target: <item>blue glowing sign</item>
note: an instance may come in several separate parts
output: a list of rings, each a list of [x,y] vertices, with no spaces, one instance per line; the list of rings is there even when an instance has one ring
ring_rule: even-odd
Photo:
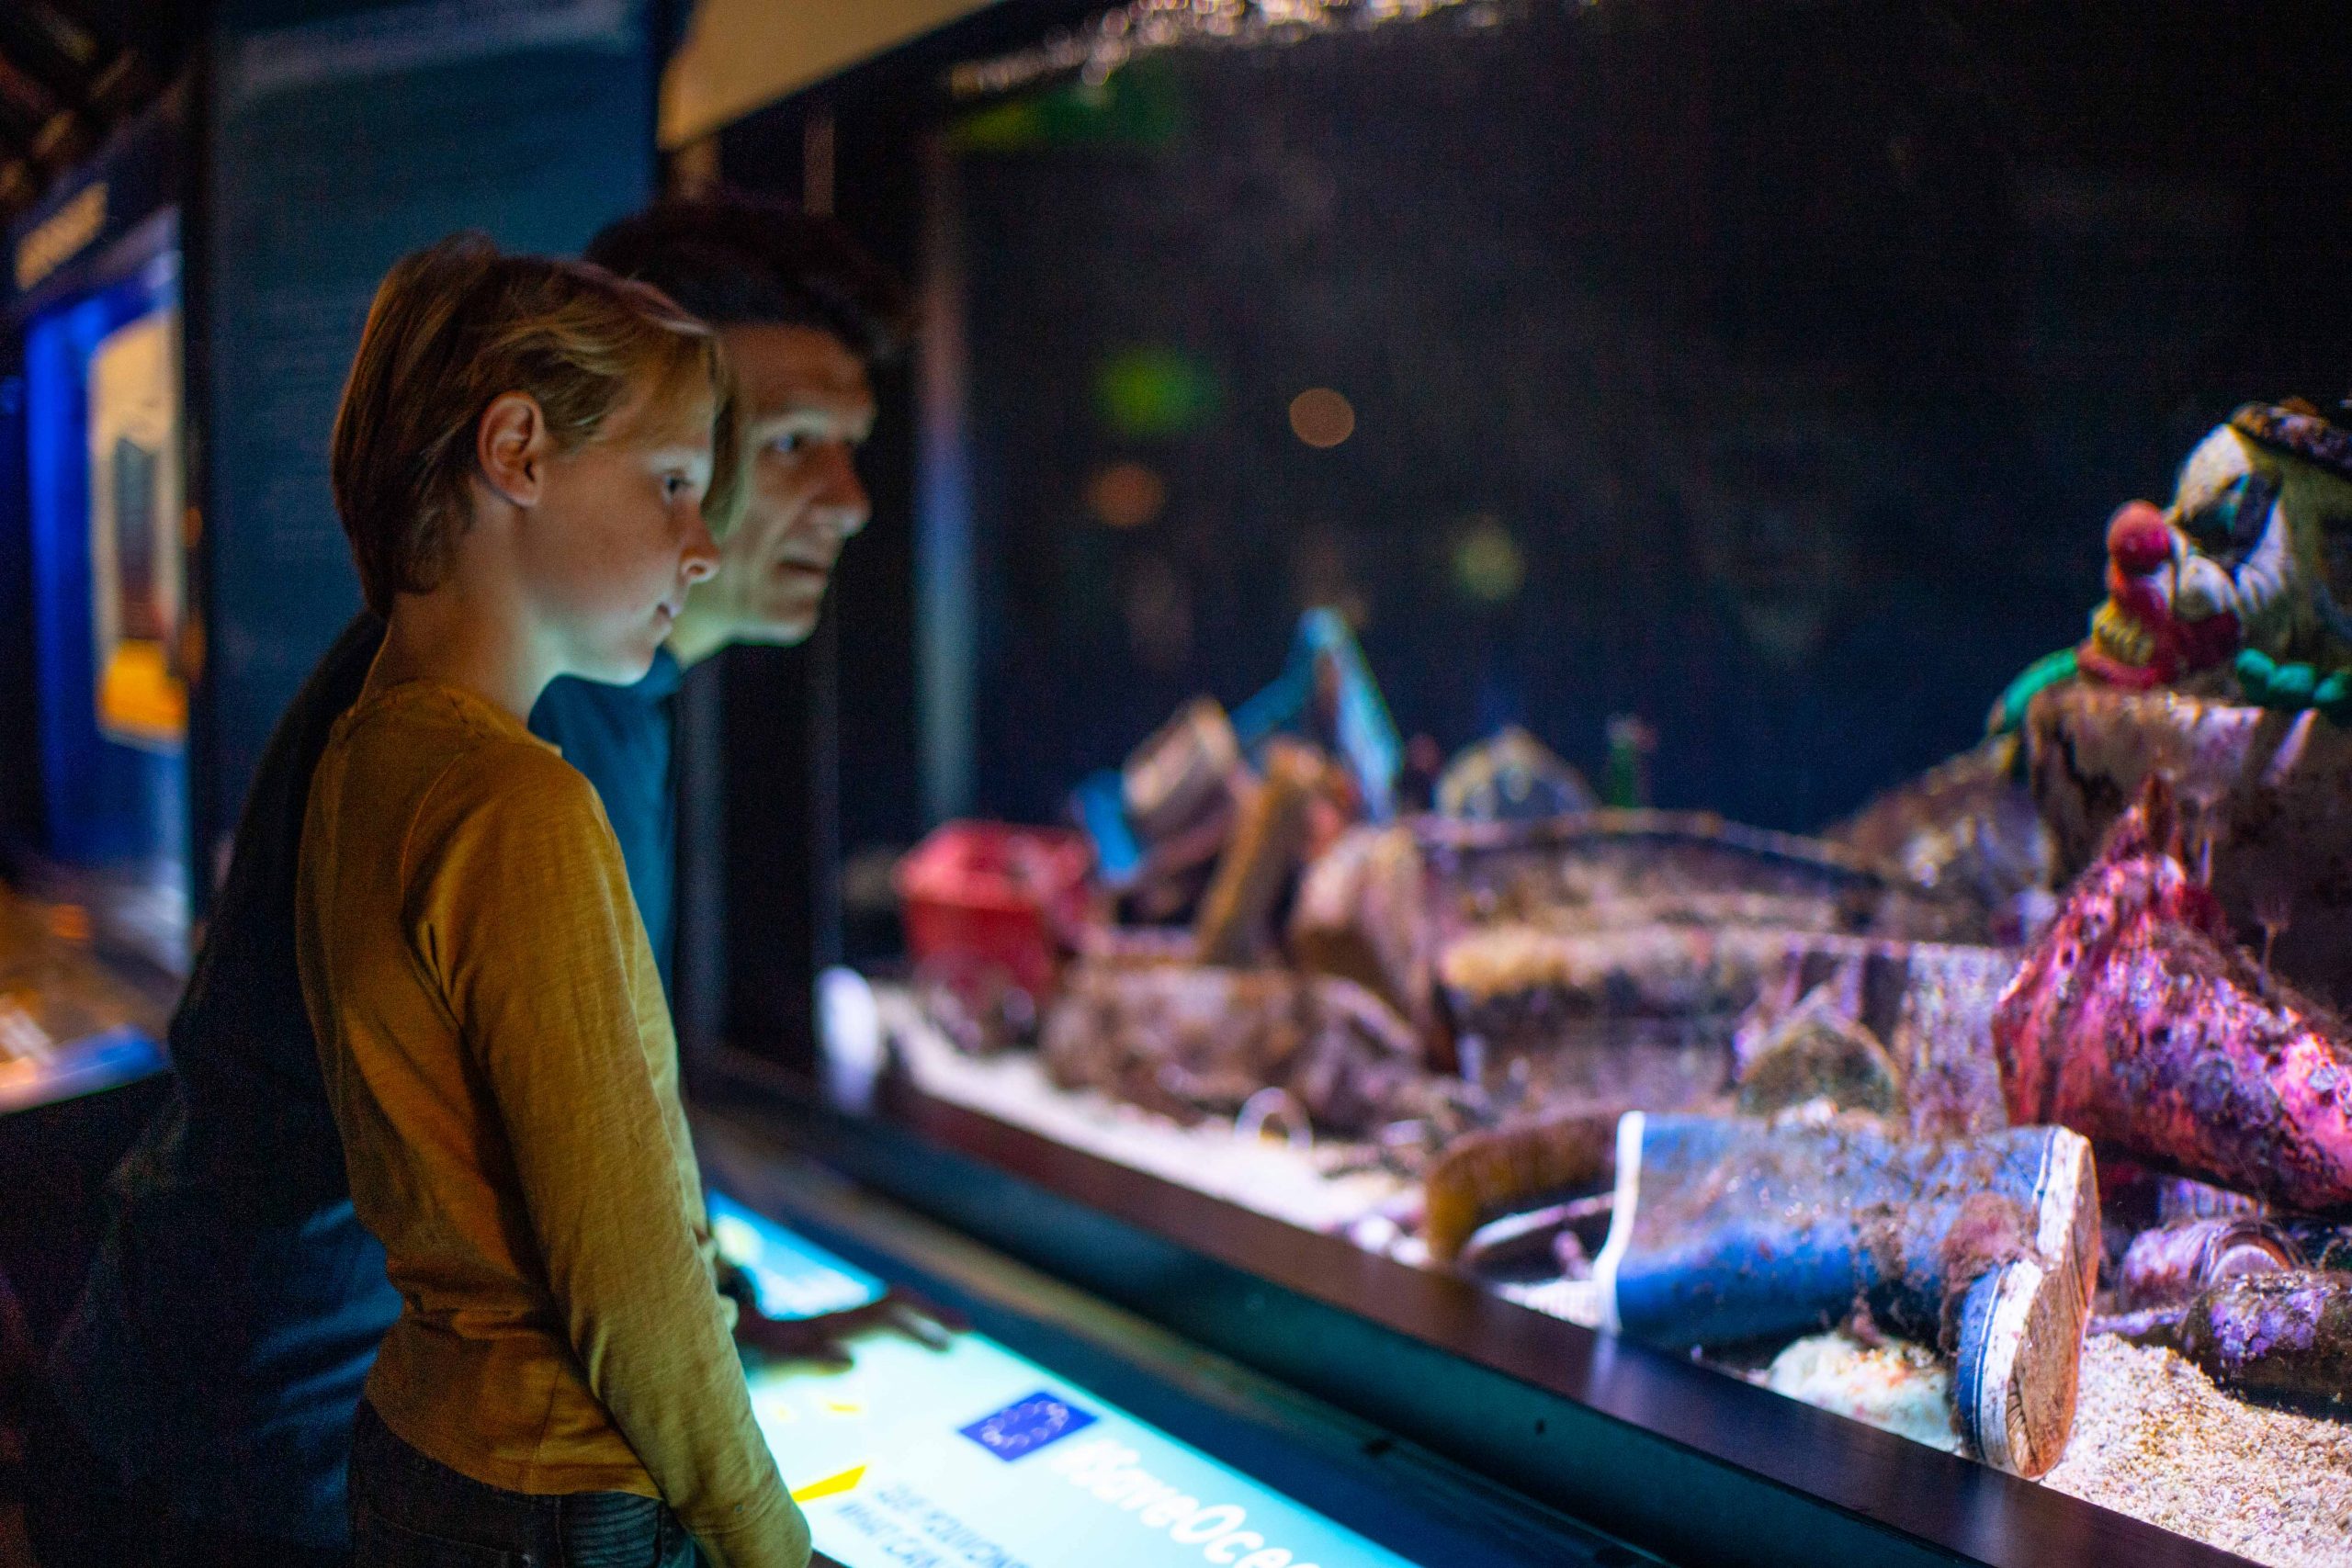
[[[753,1408],[786,1478],[809,1521],[818,1551],[850,1568],[1043,1568],[1064,1563],[1117,1564],[1124,1568],[1412,1568],[1394,1554],[976,1333],[956,1333],[944,1351],[889,1330],[874,1330],[853,1339],[847,1370],[775,1367],[752,1374]],[[727,1254],[757,1275],[773,1269],[779,1299],[873,1299],[873,1278],[735,1204],[713,1199],[714,1227]]]

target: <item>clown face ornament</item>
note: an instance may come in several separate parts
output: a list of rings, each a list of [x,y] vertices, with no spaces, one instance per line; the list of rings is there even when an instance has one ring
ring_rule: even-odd
[[[2278,671],[2309,667],[2315,684],[2352,662],[2352,433],[2299,400],[2283,404],[2247,403],[2201,441],[2183,465],[2172,506],[2161,512],[2143,501],[2122,507],[2109,525],[2109,593],[2078,655],[2083,673],[2108,684],[2139,691],[2175,682],[2233,660],[2257,702],[2279,694],[2311,704],[2297,674],[2288,674],[2283,694],[2271,692]]]

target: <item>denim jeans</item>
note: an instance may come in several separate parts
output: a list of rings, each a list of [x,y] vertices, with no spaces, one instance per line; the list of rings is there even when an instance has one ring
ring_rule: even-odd
[[[541,1496],[510,1492],[464,1477],[399,1439],[363,1400],[354,1428],[349,1489],[354,1568],[690,1568],[696,1559],[692,1540],[673,1513],[659,1499],[612,1492]]]

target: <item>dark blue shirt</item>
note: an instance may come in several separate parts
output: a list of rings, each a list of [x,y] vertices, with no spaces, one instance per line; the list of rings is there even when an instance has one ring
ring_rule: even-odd
[[[672,975],[676,798],[673,773],[673,728],[671,701],[682,682],[680,668],[666,649],[657,653],[652,671],[634,686],[618,687],[567,679],[552,682],[530,716],[530,728],[551,743],[595,785],[620,846],[630,884],[667,992]]]
[[[228,872],[168,1037],[176,1074],[167,1100],[112,1179],[112,1217],[84,1294],[51,1360],[58,1393],[98,1454],[191,1519],[329,1548],[345,1545],[345,1480],[352,1418],[379,1340],[401,1310],[378,1243],[356,1221],[300,987],[294,942],[295,878],[308,786],[334,721],[356,701],[382,636],[380,624],[363,615],[341,634],[276,727],[248,795]],[[671,704],[679,671],[665,651],[645,682],[625,688],[558,682],[532,715],[532,726],[595,784],[606,807],[667,982],[673,866]]]

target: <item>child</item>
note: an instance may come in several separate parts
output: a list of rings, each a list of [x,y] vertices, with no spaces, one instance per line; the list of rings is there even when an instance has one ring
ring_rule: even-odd
[[[659,293],[581,264],[499,254],[485,240],[462,236],[403,259],[378,290],[338,415],[332,451],[334,491],[368,602],[389,627],[358,703],[335,725],[310,792],[298,879],[297,933],[302,980],[359,1215],[382,1241],[403,1309],[381,1345],[354,1434],[349,1492],[355,1561],[361,1565],[457,1562],[689,1562],[688,1530],[721,1568],[800,1568],[808,1539],[757,1428],[718,1292],[667,1009],[614,838],[589,783],[525,728],[525,716],[556,675],[628,682],[644,676],[691,587],[718,558],[703,512],[723,510],[737,488],[725,369],[715,336]]]
[[[74,1310],[32,1390],[26,1420],[26,1531],[48,1568],[111,1568],[119,1562],[258,1563],[272,1568],[348,1568],[347,1460],[356,1413],[378,1346],[401,1309],[377,1243],[357,1218],[299,974],[294,929],[299,845],[311,782],[334,721],[355,705],[383,638],[383,625],[364,608],[326,650],[277,723],[257,763],[187,988],[168,1026],[174,1070],[165,1098],[108,1186],[108,1222]],[[591,244],[588,260],[653,285],[718,330],[734,376],[748,474],[741,514],[722,537],[718,575],[695,589],[669,649],[634,687],[557,679],[541,697],[530,724],[597,788],[660,967],[672,953],[676,818],[674,720],[681,664],[725,641],[797,642],[809,632],[826,571],[868,515],[852,457],[875,417],[869,369],[895,354],[910,323],[899,288],[831,221],[738,196],[664,203],[607,227]],[[738,1343],[781,1354],[843,1324],[766,1319],[739,1290]]]

